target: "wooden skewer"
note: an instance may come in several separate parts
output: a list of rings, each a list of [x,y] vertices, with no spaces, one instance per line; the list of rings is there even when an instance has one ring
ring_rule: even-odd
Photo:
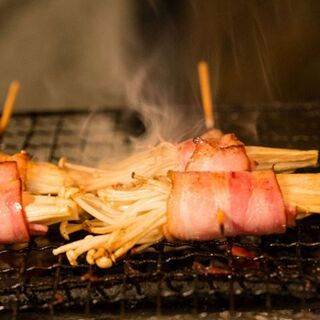
[[[223,210],[219,209],[217,213],[217,219],[219,224],[221,235],[224,236],[224,228],[225,214]]]
[[[15,101],[19,91],[20,86],[19,82],[15,80],[11,82],[8,92],[3,109],[2,114],[0,121],[0,133],[3,133],[6,129],[9,123],[13,109]]]
[[[202,105],[204,112],[206,128],[209,129],[213,128],[215,124],[214,121],[212,98],[210,86],[210,80],[209,75],[208,66],[207,62],[201,60],[198,64],[198,73],[201,93],[202,101]]]

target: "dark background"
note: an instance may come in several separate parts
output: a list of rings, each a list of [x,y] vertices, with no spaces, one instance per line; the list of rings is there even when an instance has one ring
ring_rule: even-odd
[[[216,104],[236,104],[286,102],[306,102],[319,100],[320,66],[320,2],[316,0],[176,0],[43,0],[0,0],[0,95],[3,100],[10,80],[18,79],[23,87],[17,103],[17,110],[86,108],[94,106],[120,106],[134,104],[142,100],[147,104],[179,106],[187,110],[199,104],[196,63],[204,58],[210,63],[213,95]]]

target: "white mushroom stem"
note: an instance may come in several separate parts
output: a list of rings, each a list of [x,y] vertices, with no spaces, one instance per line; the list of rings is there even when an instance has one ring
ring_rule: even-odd
[[[318,150],[298,150],[292,149],[272,148],[266,147],[246,146],[246,151],[249,157],[257,163],[255,170],[267,170],[271,169],[280,172],[293,171],[299,168],[309,167],[313,167],[317,165],[318,157]]]
[[[81,207],[97,219],[106,223],[111,223],[116,219],[122,218],[121,217],[122,212],[113,207],[107,203],[103,202],[103,201],[92,194],[84,194],[74,198],[75,202]]]
[[[93,168],[72,164],[65,161],[61,161],[61,166],[76,183],[88,192],[98,191],[120,183],[127,183],[131,181],[131,175],[134,172],[147,178],[151,178],[157,176],[165,176],[169,170],[177,170],[180,165],[180,157],[177,146],[168,142],[164,142],[154,147],[116,163],[102,165],[100,169]],[[277,172],[281,172],[292,171],[298,168],[308,167],[317,165],[318,155],[318,150],[302,150],[247,146],[246,151],[249,157],[258,164],[255,170],[262,170],[273,169]]]
[[[123,183],[127,183],[131,181],[133,172],[148,177],[152,177],[160,175],[166,175],[168,171],[178,169],[179,166],[177,149],[174,144],[164,142],[154,147],[134,155],[117,163],[102,165],[102,169],[97,169],[76,165],[66,162],[63,163],[63,167],[73,179],[79,183],[87,192],[92,191],[99,190],[114,184]],[[83,179],[85,177],[88,179]]]
[[[24,193],[24,199],[26,199],[26,203],[25,207],[26,217],[28,222],[46,224],[48,225],[66,220],[78,220],[80,211],[78,206],[73,200],[55,196],[44,196],[38,195],[36,196]]]
[[[170,184],[165,177],[161,180],[155,180],[143,179],[143,183],[138,182],[121,188],[115,188],[113,194],[115,201],[107,203],[93,194],[76,195],[74,198],[78,205],[94,217],[94,219],[85,221],[77,226],[68,224],[62,224],[62,228],[73,228],[70,230],[65,231],[64,237],[68,231],[78,230],[82,228],[93,233],[97,233],[101,234],[67,244],[58,248],[53,251],[54,254],[66,253],[69,260],[72,265],[77,264],[77,258],[84,253],[87,253],[86,259],[89,264],[95,263],[101,267],[111,266],[114,261],[124,255],[132,248],[140,244],[140,248],[149,246],[153,243],[161,240],[163,236],[161,228],[166,221],[166,204],[170,191]],[[125,197],[125,191],[131,193],[131,201],[127,201]],[[111,190],[105,190],[104,196],[107,197]],[[142,189],[137,188],[138,184]],[[134,195],[135,191],[139,195]],[[138,197],[142,195],[142,200]],[[163,184],[163,188],[159,187]],[[157,189],[157,193],[153,192]],[[115,194],[119,191],[119,195]]]
[[[83,228],[81,224],[71,224],[67,222],[69,221],[64,221],[60,223],[60,232],[64,239],[69,240],[71,240],[70,239],[69,235],[75,232],[82,230]]]
[[[53,164],[45,162],[34,162],[30,161],[27,166],[26,177],[26,190],[34,194],[50,194],[52,195],[60,193],[61,188],[71,186],[73,183],[68,174],[57,166]]]

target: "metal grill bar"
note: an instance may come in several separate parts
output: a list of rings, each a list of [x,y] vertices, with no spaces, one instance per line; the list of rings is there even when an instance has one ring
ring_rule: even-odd
[[[234,314],[235,307],[234,288],[234,280],[233,275],[235,272],[233,257],[232,253],[231,255],[232,245],[232,239],[228,239],[227,246],[228,265],[231,271],[231,273],[232,274],[228,275],[229,281],[229,309],[232,315],[233,314]]]
[[[46,240],[35,239],[25,248],[0,247],[0,306],[3,311],[9,311],[13,320],[26,310],[49,310],[52,317],[61,311],[81,308],[87,314],[102,307],[110,314],[126,317],[135,310],[150,310],[153,315],[163,315],[180,312],[197,314],[203,312],[228,310],[234,313],[245,309],[269,311],[279,308],[303,309],[308,308],[319,308],[320,250],[320,218],[315,216],[299,222],[297,228],[290,230],[284,235],[257,237],[237,237],[231,239],[199,243],[181,242],[162,242],[141,254],[128,257],[107,271],[89,266],[81,261],[78,267],[71,267],[63,256],[55,257],[50,253],[62,240],[54,229]],[[125,125],[120,111],[113,110],[94,113],[32,114],[15,116],[0,143],[1,150],[11,154],[25,148],[38,160],[57,161],[62,155],[73,161],[94,164],[101,156],[94,152],[98,148],[100,153],[112,154],[116,148],[131,150],[127,139],[128,131],[134,131],[130,124],[136,122],[129,119]],[[296,106],[265,106],[259,112],[255,106],[226,106],[218,108],[218,121],[225,132],[235,131],[246,143],[284,147],[317,148],[320,144],[318,125],[320,121],[320,108],[316,105]],[[254,259],[232,256],[232,249],[235,245],[255,253]],[[210,264],[219,267],[223,272],[210,272]]]

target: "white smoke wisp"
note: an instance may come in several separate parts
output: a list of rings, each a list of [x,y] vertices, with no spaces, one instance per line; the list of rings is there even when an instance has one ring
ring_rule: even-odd
[[[127,86],[127,102],[131,109],[137,112],[141,115],[141,119],[145,126],[145,132],[141,137],[131,139],[133,146],[133,150],[137,151],[152,147],[161,142],[169,142],[176,143],[184,139],[192,137],[203,131],[204,121],[201,114],[201,109],[197,112],[195,112],[197,105],[188,106],[180,105],[174,103],[174,94],[170,81],[159,81],[162,61],[154,57],[151,61],[138,69],[134,74]]]
[[[197,103],[190,106],[181,105],[174,103],[175,99],[174,85],[169,80],[161,81],[167,76],[162,74],[163,62],[157,53],[147,62],[137,68],[128,79],[126,90],[126,104],[130,111],[138,114],[144,126],[145,130],[143,134],[137,137],[129,137],[130,142],[130,146],[118,150],[106,159],[100,162],[100,167],[105,168],[112,164],[116,164],[117,161],[124,160],[129,157],[135,159],[148,150],[152,149],[163,142],[167,142],[175,144],[186,139],[197,136],[204,131],[204,121],[201,109]]]

